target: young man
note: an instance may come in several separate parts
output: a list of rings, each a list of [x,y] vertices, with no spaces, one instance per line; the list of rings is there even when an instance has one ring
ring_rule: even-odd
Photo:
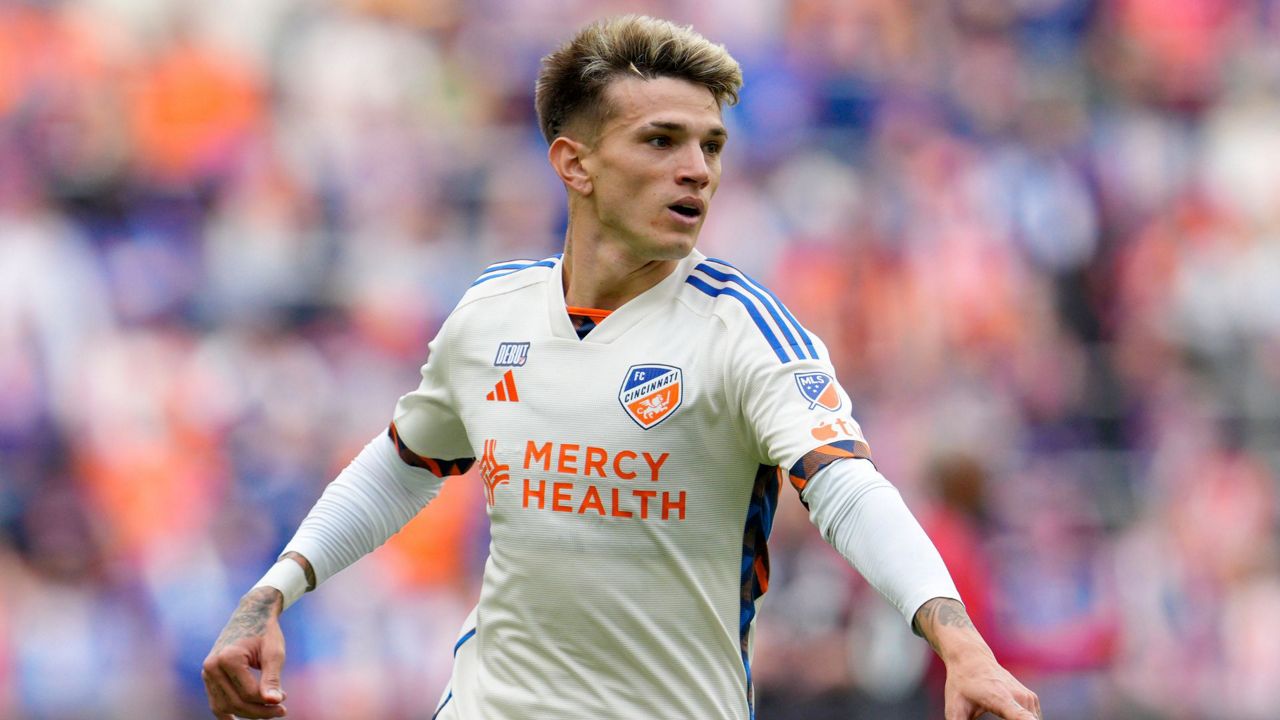
[[[741,70],[727,52],[693,32],[652,18],[629,16],[592,25],[546,59],[537,86],[537,107],[552,166],[568,190],[570,221],[562,257],[493,265],[474,282],[431,344],[419,389],[400,398],[388,433],[377,436],[329,486],[277,563],[244,598],[204,664],[204,679],[215,718],[284,716],[280,679],[284,642],[276,618],[298,596],[385,541],[435,495],[446,476],[463,473],[478,458],[493,536],[479,601],[458,638],[453,678],[435,715],[439,718],[681,718],[745,720],[754,716],[751,664],[753,620],[768,579],[767,538],[782,484],[792,484],[827,540],[853,562],[934,647],[947,665],[946,718],[972,718],[988,710],[1007,720],[1032,720],[1040,715],[1037,697],[1001,668],[968,619],[942,561],[892,486],[878,473],[824,348],[771,293],[730,266],[697,253],[694,245],[720,178],[720,155],[727,138],[720,107],[737,99]]]

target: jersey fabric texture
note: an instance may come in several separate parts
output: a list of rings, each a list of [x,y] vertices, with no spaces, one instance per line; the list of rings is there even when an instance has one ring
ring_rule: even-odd
[[[444,477],[478,463],[491,526],[491,542],[478,604],[459,636],[453,679],[442,700],[440,718],[684,718],[745,720],[754,716],[750,662],[757,605],[768,585],[767,541],[782,483],[800,488],[833,459],[870,454],[820,340],[801,326],[776,296],[732,267],[694,252],[660,283],[609,314],[580,340],[566,311],[560,258],[493,265],[473,283],[431,344],[420,387],[399,400],[390,432],[403,460]]]

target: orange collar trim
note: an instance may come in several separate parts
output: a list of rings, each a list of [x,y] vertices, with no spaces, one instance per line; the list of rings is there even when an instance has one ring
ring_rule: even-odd
[[[608,310],[570,306],[566,306],[566,310],[569,315],[575,315],[587,317],[598,322],[604,319],[610,315],[612,311]]]

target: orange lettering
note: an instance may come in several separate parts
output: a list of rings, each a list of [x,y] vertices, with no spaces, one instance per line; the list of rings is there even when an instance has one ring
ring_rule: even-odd
[[[616,517],[629,518],[633,516],[632,512],[620,509],[620,492],[618,488],[614,488],[611,490],[612,498],[611,516]]]
[[[678,519],[683,521],[685,518],[685,508],[686,492],[682,490],[678,494],[678,501],[671,503],[671,494],[667,492],[662,493],[662,512],[661,516],[663,520],[668,520],[671,509],[678,509]]]
[[[637,476],[635,472],[624,471],[621,467],[620,462],[623,457],[628,457],[633,460],[638,457],[633,451],[627,450],[623,450],[616,454],[613,461],[613,468],[616,476],[622,479],[629,480],[633,479]]]
[[[640,514],[641,519],[648,519],[648,501],[657,496],[657,491],[653,490],[633,490],[633,494],[641,499]]]
[[[557,468],[560,473],[571,474],[577,474],[577,469],[571,465],[576,462],[577,458],[576,452],[581,447],[576,444],[562,444],[560,449]]]
[[[651,471],[651,481],[658,482],[660,478],[660,469],[670,455],[665,452],[658,457],[656,462],[648,452],[644,452],[643,456]]]
[[[595,485],[588,485],[583,501],[578,510],[578,514],[584,514],[589,506],[594,509],[602,516],[606,515],[597,489]]]
[[[543,444],[540,448],[536,446],[533,441],[527,441],[524,463],[524,469],[529,469],[531,466],[531,461],[536,461],[540,458],[543,462],[543,468],[546,472],[550,470],[551,451],[552,443],[548,442]]]
[[[597,472],[599,477],[603,478],[607,477],[604,468],[604,464],[607,460],[608,454],[605,449],[592,446],[586,447],[586,455],[584,462],[583,474],[589,476],[593,467]]]
[[[542,480],[538,481],[538,487],[537,491],[532,491],[530,480],[526,478],[524,481],[523,502],[523,507],[528,509],[530,497],[532,496],[537,498],[537,509],[543,509],[545,502],[545,481]]]
[[[551,510],[559,512],[573,512],[573,508],[568,504],[571,500],[570,491],[574,485],[569,482],[557,482],[552,485],[553,490]]]

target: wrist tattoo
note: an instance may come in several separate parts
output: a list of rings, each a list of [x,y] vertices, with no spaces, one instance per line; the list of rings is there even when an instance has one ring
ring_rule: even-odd
[[[265,631],[267,623],[273,615],[279,613],[284,599],[278,590],[263,587],[246,594],[220,634],[214,646],[216,650],[244,638],[261,635]]]
[[[925,603],[918,611],[914,623],[917,631],[937,650],[938,646],[935,634],[928,631],[939,626],[946,626],[964,629],[975,629],[962,604],[951,598],[934,598]]]

